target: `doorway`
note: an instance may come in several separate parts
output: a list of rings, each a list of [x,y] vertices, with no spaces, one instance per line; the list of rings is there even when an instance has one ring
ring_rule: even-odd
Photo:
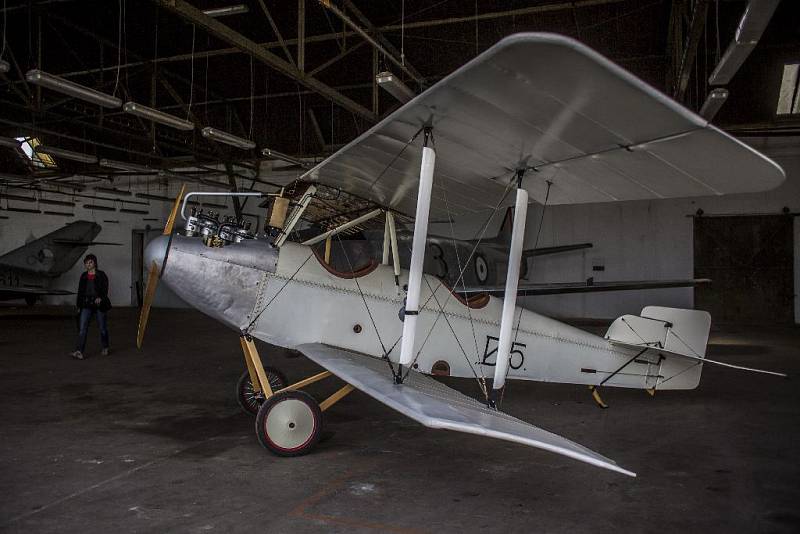
[[[794,324],[793,233],[793,217],[786,215],[766,215],[762,216],[745,216],[695,217],[694,222],[694,273],[696,278],[710,278],[712,283],[695,287],[695,307],[710,312],[715,323]]]

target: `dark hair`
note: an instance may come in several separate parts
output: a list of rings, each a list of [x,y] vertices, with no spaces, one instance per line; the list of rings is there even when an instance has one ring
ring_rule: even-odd
[[[89,260],[93,260],[96,268],[98,265],[97,257],[93,254],[89,254],[83,259],[84,264]]]

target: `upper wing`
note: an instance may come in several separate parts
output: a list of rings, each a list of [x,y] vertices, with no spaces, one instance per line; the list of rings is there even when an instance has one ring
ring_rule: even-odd
[[[494,207],[502,197],[513,171],[521,165],[536,168],[526,174],[524,185],[533,200],[544,203],[548,181],[552,181],[549,204],[566,204],[713,195],[761,191],[778,186],[785,178],[780,166],[725,133],[587,47],[567,37],[540,33],[525,33],[507,37],[418,96],[304,175],[303,179],[333,186],[409,215],[414,215],[421,154],[420,140],[407,144],[424,125],[432,126],[437,156],[431,218],[441,218]]]
[[[618,466],[615,462],[567,439],[524,422],[501,412],[490,409],[479,402],[439,383],[432,378],[412,370],[402,385],[396,385],[384,362],[378,359],[323,344],[306,344],[296,347],[299,351],[346,382],[381,402],[428,427],[446,429],[491,437],[543,449],[581,461],[632,476],[636,474]]]
[[[517,294],[521,296],[528,296],[612,291],[654,289],[661,288],[692,287],[701,284],[710,283],[711,279],[661,280],[615,281],[595,282],[590,279],[585,282],[565,283],[519,283]],[[495,285],[493,286],[478,286],[454,289],[457,293],[466,294],[485,293],[501,297],[505,295],[505,285]]]

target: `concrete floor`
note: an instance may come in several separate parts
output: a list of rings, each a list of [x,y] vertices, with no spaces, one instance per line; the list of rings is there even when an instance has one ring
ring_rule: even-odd
[[[114,309],[111,314],[112,356],[77,361],[66,357],[74,342],[74,321],[61,310],[0,310],[0,530],[11,532],[264,532],[686,532],[797,532],[800,528],[800,393],[795,382],[707,366],[699,389],[687,392],[662,392],[651,398],[642,391],[603,390],[611,409],[598,410],[585,387],[512,382],[503,410],[599,451],[640,475],[633,479],[538,450],[478,437],[426,429],[356,391],[325,414],[327,437],[311,455],[287,459],[271,456],[255,439],[252,418],[240,412],[232,391],[243,365],[236,334],[194,311],[153,310],[144,351],[134,350],[136,309]],[[800,372],[800,328],[739,327],[713,332],[709,355],[731,363]],[[261,345],[261,353],[294,380],[316,370],[306,359]],[[324,383],[309,390],[322,396],[339,386]],[[463,392],[478,392],[473,381],[455,381]],[[98,354],[96,330],[92,330],[88,353]]]

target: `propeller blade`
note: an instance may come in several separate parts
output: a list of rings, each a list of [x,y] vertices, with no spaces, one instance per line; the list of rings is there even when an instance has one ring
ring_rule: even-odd
[[[156,288],[159,280],[158,267],[156,263],[152,262],[149,272],[146,288],[144,296],[144,300],[140,315],[137,334],[137,348],[141,349],[144,334],[149,315],[151,305],[154,298]]]
[[[176,198],[164,229],[163,235],[170,235],[172,232],[175,219],[185,191],[186,186],[187,185],[183,184],[179,193]]]

